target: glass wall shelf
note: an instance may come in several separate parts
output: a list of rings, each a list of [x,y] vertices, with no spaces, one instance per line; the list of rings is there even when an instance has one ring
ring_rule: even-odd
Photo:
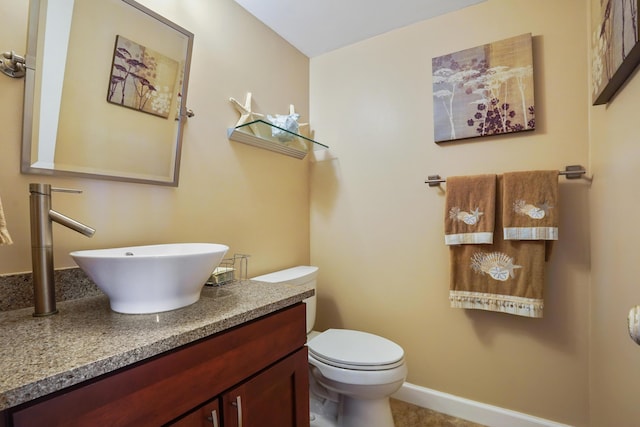
[[[309,151],[312,146],[313,150],[328,149],[329,147],[302,135],[295,133],[289,131],[262,120],[257,120],[228,129],[227,134],[228,139],[290,156],[299,159],[303,159]]]

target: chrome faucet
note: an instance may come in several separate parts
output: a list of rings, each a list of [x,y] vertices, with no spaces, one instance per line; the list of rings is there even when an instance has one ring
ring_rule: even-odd
[[[91,237],[95,233],[94,229],[55,211],[51,209],[51,192],[58,192],[81,193],[81,190],[54,188],[50,184],[33,183],[29,184],[30,197],[30,211],[31,245],[34,294],[34,316],[46,316],[58,313],[56,306],[53,257],[52,221],[54,221],[86,236]]]

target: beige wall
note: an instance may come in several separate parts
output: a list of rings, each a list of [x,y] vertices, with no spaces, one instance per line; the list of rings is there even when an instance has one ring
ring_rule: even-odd
[[[287,113],[292,102],[304,122],[308,121],[308,58],[286,43],[231,0],[212,1],[202,0],[190,1],[188,8],[180,1],[161,2],[146,0],[144,4],[195,34],[190,83],[187,106],[195,111],[196,116],[187,122],[184,138],[179,188],[105,181],[21,175],[19,171],[23,94],[24,81],[0,76],[0,114],[3,126],[0,160],[0,193],[14,245],[0,247],[0,274],[30,271],[28,183],[45,182],[57,186],[83,189],[83,195],[54,194],[53,208],[97,228],[96,236],[90,239],[54,224],[55,264],[57,268],[75,265],[67,253],[73,250],[127,245],[190,241],[206,241],[228,244],[231,252],[250,253],[250,273],[259,274],[276,269],[309,262],[309,217],[308,162],[228,141],[225,130],[235,124],[238,114],[228,101],[230,96],[243,101],[247,92],[253,91],[255,110],[264,113]],[[5,50],[13,49],[20,54],[25,50],[28,2],[19,2],[4,8],[0,36]]]
[[[560,181],[561,211],[560,237],[548,266],[544,319],[531,319],[497,313],[449,308],[448,296],[448,254],[443,237],[444,192],[423,184],[428,174],[447,176],[534,169],[560,169],[573,163],[588,166],[587,8],[585,0],[552,1],[490,0],[476,6],[407,27],[312,59],[310,107],[317,138],[330,146],[336,160],[312,164],[311,231],[311,262],[320,267],[318,328],[341,327],[361,329],[384,335],[405,347],[409,370],[409,383],[576,426],[588,426],[589,248],[588,182]],[[534,68],[537,129],[533,132],[437,145],[433,141],[431,71],[432,57],[531,32],[534,38]]]
[[[592,168],[594,175],[590,206],[591,216],[592,309],[591,332],[591,426],[628,426],[637,425],[640,418],[640,406],[637,399],[640,380],[640,348],[629,339],[625,322],[629,309],[640,302],[640,252],[636,244],[640,239],[640,231],[632,219],[632,213],[640,210],[640,199],[638,189],[638,173],[640,169],[640,143],[636,126],[638,118],[638,102],[640,98],[640,76],[636,72],[608,106],[591,107],[591,124]]]

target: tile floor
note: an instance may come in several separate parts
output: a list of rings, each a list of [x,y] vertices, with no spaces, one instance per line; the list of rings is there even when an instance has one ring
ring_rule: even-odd
[[[456,418],[427,409],[416,406],[402,401],[391,399],[391,407],[394,420],[396,427],[485,427],[479,424]]]

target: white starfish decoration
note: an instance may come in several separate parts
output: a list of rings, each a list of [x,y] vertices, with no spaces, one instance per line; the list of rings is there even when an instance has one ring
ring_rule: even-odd
[[[230,98],[229,100],[240,113],[240,117],[236,123],[236,127],[264,118],[264,115],[252,111],[252,93],[248,91],[244,105],[240,104],[236,99]],[[249,125],[254,134],[258,135],[259,131],[255,125]]]
[[[240,114],[240,117],[235,126],[236,127],[258,120],[263,120],[264,122],[265,115],[258,113],[252,111],[252,93],[248,91],[244,105],[239,102],[234,98],[230,98],[229,100]],[[302,135],[309,137],[309,123],[299,123],[298,125],[299,133]],[[260,131],[259,126],[254,124],[248,126],[254,134],[260,136]],[[293,104],[290,104],[289,113],[291,115],[295,114],[295,108]]]

